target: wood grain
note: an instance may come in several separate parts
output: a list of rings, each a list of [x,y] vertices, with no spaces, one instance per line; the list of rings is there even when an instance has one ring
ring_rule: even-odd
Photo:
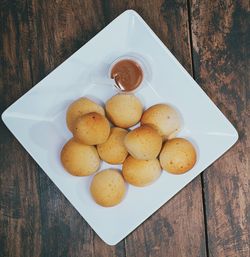
[[[0,256],[40,256],[41,246],[40,221],[39,189],[37,183],[37,166],[34,162],[0,121],[0,220]],[[1,2],[0,13],[1,24],[0,27],[0,33],[1,37],[0,42],[0,73],[0,111],[2,112],[9,105],[23,94],[32,86],[30,65],[29,60],[29,38],[28,19],[24,11],[26,7],[26,3],[11,3],[8,1]],[[36,249],[29,246],[31,245],[36,246]]]
[[[250,256],[250,215],[250,171],[249,167],[250,145],[250,140],[249,136],[250,130],[250,106],[249,102],[250,92],[250,1],[214,1],[206,2],[198,0],[191,1],[191,16],[194,64],[195,77],[203,88],[227,117],[228,117],[237,129],[239,133],[239,140],[233,148],[208,169],[203,175],[204,181],[204,186],[207,228],[209,251],[209,256],[240,256],[245,257]]]

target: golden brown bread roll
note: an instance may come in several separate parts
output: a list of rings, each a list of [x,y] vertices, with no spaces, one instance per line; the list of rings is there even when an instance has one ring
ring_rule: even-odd
[[[124,162],[123,164],[122,171],[123,176],[125,180],[126,181],[131,184],[135,186],[141,187],[146,186],[154,182],[160,176],[161,172],[161,168],[158,159],[148,160],[142,160],[134,159],[132,156],[128,156]]]
[[[148,160],[155,159],[158,155],[161,149],[162,143],[162,139],[161,137],[155,129],[149,126],[144,125],[144,126],[139,127],[131,131],[126,135],[124,143],[128,151],[133,157],[137,159]]]
[[[95,175],[92,181],[90,188],[91,195],[98,204],[105,207],[110,207],[119,204],[125,196],[126,188],[125,182],[122,176],[118,170],[111,169],[108,169],[101,171]]]
[[[151,126],[155,128],[158,132],[164,139],[168,138],[169,139],[175,136],[178,131],[180,130],[181,126],[181,119],[178,113],[175,109],[170,106],[166,104],[156,104],[147,109],[143,114],[141,120],[141,124],[146,124]]]
[[[111,129],[110,134],[108,140],[104,143],[97,146],[97,148],[100,158],[108,163],[113,164],[119,164],[123,163],[126,158],[128,153],[126,148],[124,144],[124,139],[128,132],[127,130],[121,128],[115,127]]]
[[[187,140],[183,138],[175,138],[166,142],[160,154],[160,162],[163,169],[171,173],[177,174],[181,174],[186,172],[192,168],[195,165],[196,161],[196,152],[194,146]]]
[[[90,145],[95,145],[104,143],[108,138],[110,133],[110,125],[107,119],[102,115],[92,112],[94,113],[89,113],[79,117],[75,122],[74,124],[73,131],[74,138],[78,141],[85,144]]]
[[[73,102],[68,108],[66,116],[66,120],[68,128],[71,132],[73,129],[74,123],[77,118],[83,115],[91,112],[95,112],[101,114],[101,115],[105,115],[105,113],[103,107],[97,104],[91,100],[85,97],[82,97]]]
[[[61,152],[61,161],[64,167],[67,171],[73,175],[78,176],[87,176],[92,174],[97,171],[100,165],[100,160],[96,149],[94,146],[90,146],[82,144],[77,142],[73,139],[70,139],[64,146]]]
[[[134,125],[139,122],[140,119],[143,111],[143,107],[140,101],[137,97],[132,94],[117,94],[109,99],[106,103],[105,107],[106,109],[107,116],[112,123],[117,126],[123,128],[128,128]]]

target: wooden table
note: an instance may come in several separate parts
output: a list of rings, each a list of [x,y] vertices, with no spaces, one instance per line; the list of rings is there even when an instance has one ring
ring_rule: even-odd
[[[0,0],[0,108],[1,112],[21,96],[73,53],[123,11],[130,8],[136,10],[145,20],[238,130],[240,138],[235,146],[186,187],[124,240],[114,247],[109,246],[102,242],[80,215],[76,211],[1,122],[0,131],[0,256],[33,256],[91,256],[110,257],[115,256],[142,257],[219,256],[250,257],[250,172],[249,168],[250,128],[250,4],[248,0],[220,0],[215,1],[187,0],[149,0],[145,1],[135,0],[128,1],[116,0],[105,1],[99,0]]]

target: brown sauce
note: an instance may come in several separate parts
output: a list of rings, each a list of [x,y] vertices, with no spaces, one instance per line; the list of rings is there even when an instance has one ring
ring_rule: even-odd
[[[135,89],[141,84],[143,77],[143,72],[141,68],[138,63],[132,60],[128,59],[123,59],[115,64],[112,69],[111,72],[111,78],[114,79],[118,87],[123,91],[131,91]]]

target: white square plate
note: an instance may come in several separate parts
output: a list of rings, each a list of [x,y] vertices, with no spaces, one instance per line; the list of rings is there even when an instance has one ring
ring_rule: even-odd
[[[9,129],[51,179],[99,236],[108,244],[115,245],[132,231],[186,185],[231,147],[238,139],[237,131],[213,103],[138,14],[131,9],[123,13],[40,82],[8,108],[2,115],[2,119]],[[67,106],[74,100],[82,96],[86,95],[103,102],[116,93],[115,89],[97,83],[93,84],[90,79],[90,74],[94,71],[101,76],[107,71],[111,62],[118,57],[129,52],[135,52],[146,58],[150,66],[152,73],[151,84],[142,88],[136,94],[142,101],[146,108],[156,103],[163,102],[169,103],[177,108],[182,115],[184,122],[184,127],[179,135],[189,138],[194,142],[198,150],[198,160],[194,168],[186,174],[180,175],[174,175],[164,172],[154,184],[144,188],[128,187],[127,195],[120,205],[110,208],[104,208],[97,205],[92,199],[89,192],[89,184],[92,177],[74,177],[65,172],[60,162],[60,151],[63,145],[71,136],[66,127],[65,116]],[[103,162],[102,169],[110,166]]]

